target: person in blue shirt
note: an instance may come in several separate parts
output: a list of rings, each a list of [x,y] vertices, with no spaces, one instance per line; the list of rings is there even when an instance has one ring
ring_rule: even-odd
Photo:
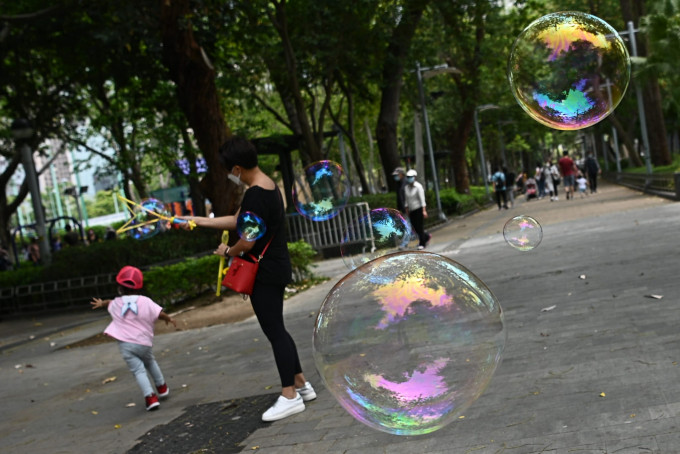
[[[497,167],[493,169],[495,172],[492,176],[492,181],[494,185],[494,190],[499,211],[503,208],[508,210],[506,191],[506,185],[505,176],[503,172]],[[501,207],[501,198],[504,204]]]

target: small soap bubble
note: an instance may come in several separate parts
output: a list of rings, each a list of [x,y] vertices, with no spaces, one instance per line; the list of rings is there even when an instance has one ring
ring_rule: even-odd
[[[542,239],[543,233],[542,228],[537,220],[529,216],[523,215],[519,215],[508,220],[504,226],[503,233],[506,242],[511,246],[521,251],[528,251],[533,249],[539,245]]]
[[[589,127],[607,117],[617,106],[625,94],[630,79],[630,59],[625,44],[615,29],[599,18],[586,13],[569,11],[549,14],[538,19],[523,30],[516,40],[510,54],[507,73],[512,93],[523,110],[537,121],[551,128],[562,130],[576,130]]]
[[[296,210],[303,216],[314,221],[322,221],[330,219],[338,215],[341,210],[346,206],[350,193],[350,186],[342,167],[338,164],[329,160],[323,160],[308,165],[301,176],[297,178],[293,190],[293,197]]]
[[[389,208],[372,209],[369,214],[357,220],[348,227],[344,235],[341,247],[341,255],[346,266],[351,270],[355,269],[369,261],[387,254],[407,248],[411,237],[412,228],[409,221],[397,210]]]
[[[143,200],[139,205],[134,207],[133,214],[134,218],[130,225],[134,227],[126,231],[131,237],[138,240],[142,240],[150,238],[167,228],[168,222],[153,214],[153,212],[165,217],[170,217],[169,212],[165,206],[160,200],[153,198],[149,198]]]
[[[383,256],[366,263],[349,273],[332,288],[321,305],[313,332],[313,359],[325,386],[347,412],[359,421],[374,429],[397,435],[415,435],[433,432],[456,420],[482,393],[489,383],[501,359],[507,336],[501,307],[497,299],[480,279],[460,264],[446,257],[429,252],[405,251]]]
[[[237,222],[237,232],[240,238],[247,241],[255,241],[262,237],[266,232],[266,226],[262,218],[260,218],[257,214],[247,211],[238,215]]]

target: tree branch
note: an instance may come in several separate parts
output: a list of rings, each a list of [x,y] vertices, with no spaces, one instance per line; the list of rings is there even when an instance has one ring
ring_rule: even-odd
[[[99,150],[93,148],[83,141],[79,139],[66,135],[65,138],[70,142],[76,145],[80,146],[84,148],[88,151],[96,155],[101,157],[110,163],[115,165],[115,159],[109,156],[103,152]]]
[[[251,92],[252,96],[269,112],[281,123],[292,131],[295,132],[291,123],[281,116],[274,108],[267,104],[265,100],[255,93]]]
[[[6,21],[20,20],[33,19],[50,13],[54,10],[59,9],[59,5],[47,8],[31,13],[20,14],[14,15],[0,15],[0,20],[8,20]]]

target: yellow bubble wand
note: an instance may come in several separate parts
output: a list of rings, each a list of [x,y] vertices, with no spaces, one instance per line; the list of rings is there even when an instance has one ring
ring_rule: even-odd
[[[225,262],[225,257],[223,254],[220,258],[216,290],[216,296],[220,297],[222,284],[223,277],[227,272],[229,267],[224,268]],[[223,230],[221,240],[222,244],[227,245],[229,238],[229,230]]]
[[[118,234],[147,225],[153,224],[161,220],[167,221],[171,223],[180,224],[187,223],[192,231],[196,227],[196,223],[192,220],[177,219],[175,216],[167,216],[150,209],[142,205],[117,194],[117,196],[121,201],[125,203],[127,208],[132,216],[127,222],[117,229]],[[152,219],[140,222],[135,222],[139,213],[135,213],[134,208],[139,207],[142,211],[155,217],[157,219]]]

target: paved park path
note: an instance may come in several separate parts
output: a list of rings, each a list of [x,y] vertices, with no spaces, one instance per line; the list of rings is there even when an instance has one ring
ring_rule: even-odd
[[[504,358],[487,390],[457,421],[429,435],[409,437],[391,435],[368,428],[350,417],[324,388],[311,360],[311,336],[315,314],[325,295],[346,272],[340,259],[322,261],[316,270],[332,279],[286,302],[286,323],[297,342],[305,371],[319,394],[303,413],[259,428],[234,448],[243,452],[282,453],[634,453],[680,453],[680,309],[679,242],[680,204],[605,183],[596,196],[569,201],[519,200],[511,210],[488,209],[450,222],[434,232],[429,250],[454,258],[480,277],[497,296],[504,310],[508,337]],[[136,385],[112,343],[68,350],[59,348],[103,330],[106,318],[86,319],[82,316],[0,323],[0,453],[124,453],[134,449],[140,439],[162,443],[155,434],[197,405],[253,399],[275,393],[279,385],[269,347],[255,320],[157,336],[154,350],[171,388],[171,397],[155,412],[144,412]],[[511,216],[529,214],[543,225],[543,240],[536,250],[519,252],[504,243],[502,227]],[[173,429],[177,450],[139,450],[134,452],[227,452],[211,446],[182,447],[181,440],[215,427],[186,420],[182,430]]]

